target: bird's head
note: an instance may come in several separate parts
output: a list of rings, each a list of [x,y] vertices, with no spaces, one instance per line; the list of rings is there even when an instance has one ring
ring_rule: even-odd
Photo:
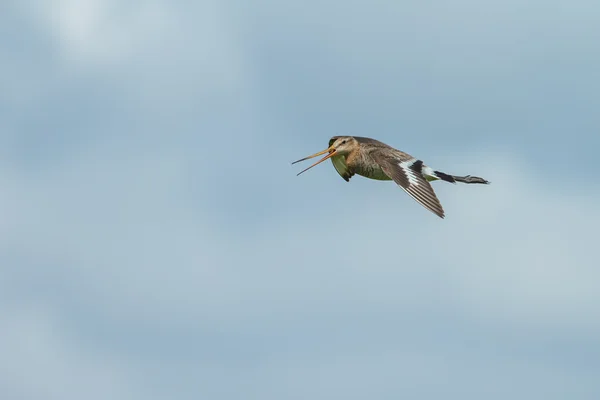
[[[350,136],[335,136],[330,139],[329,144],[329,149],[332,149],[335,153],[335,155],[341,155],[345,156],[358,147],[358,142],[354,137]]]
[[[354,137],[350,136],[335,136],[330,139],[328,148],[322,151],[306,157],[296,161],[291,164],[293,164],[312,158],[316,157],[320,155],[327,154],[327,155],[315,163],[299,173],[297,174],[299,175],[304,172],[311,168],[328,159],[335,156],[345,156],[348,154],[358,146],[358,143]]]

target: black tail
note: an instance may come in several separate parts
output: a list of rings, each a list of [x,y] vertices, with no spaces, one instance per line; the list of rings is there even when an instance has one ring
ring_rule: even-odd
[[[434,171],[437,177],[447,182],[454,183],[458,182],[470,184],[474,183],[481,184],[489,184],[490,182],[482,178],[468,175],[463,177],[450,175],[439,171]]]

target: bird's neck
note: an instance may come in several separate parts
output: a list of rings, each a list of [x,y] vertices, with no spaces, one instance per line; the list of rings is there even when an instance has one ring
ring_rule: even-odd
[[[355,164],[359,159],[360,157],[360,152],[357,150],[359,149],[355,149],[345,155],[346,164],[349,166],[351,166]]]

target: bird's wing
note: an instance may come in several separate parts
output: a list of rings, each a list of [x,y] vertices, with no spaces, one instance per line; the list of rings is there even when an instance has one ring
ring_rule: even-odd
[[[440,217],[444,219],[444,211],[432,187],[422,174],[423,162],[407,155],[397,156],[380,151],[376,151],[370,154],[375,161],[379,164],[383,171],[388,176],[418,202],[423,206]]]
[[[334,167],[338,173],[344,180],[348,182],[350,178],[354,175],[354,172],[350,169],[348,167],[345,161],[345,157],[340,155],[336,156],[331,157],[331,160],[334,166]]]

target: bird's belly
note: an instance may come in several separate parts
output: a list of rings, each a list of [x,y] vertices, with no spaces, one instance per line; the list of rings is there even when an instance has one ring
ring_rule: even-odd
[[[364,166],[354,169],[357,174],[367,178],[378,180],[391,180],[391,178],[385,174],[381,168],[377,165],[378,166]]]

